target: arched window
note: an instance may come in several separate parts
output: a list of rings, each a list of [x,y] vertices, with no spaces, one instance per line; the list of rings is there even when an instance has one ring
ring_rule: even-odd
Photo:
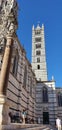
[[[37,69],[40,69],[40,65],[37,65]]]
[[[48,91],[46,87],[43,87],[43,102],[46,103],[48,102]]]
[[[58,106],[61,107],[62,105],[62,93],[58,93]]]

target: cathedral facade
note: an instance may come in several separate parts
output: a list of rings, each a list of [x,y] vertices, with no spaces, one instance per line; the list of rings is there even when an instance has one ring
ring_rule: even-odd
[[[32,27],[32,64],[30,64],[30,63],[26,57],[26,53],[24,48],[22,46],[17,37],[16,35],[14,39],[13,40],[12,53],[10,67],[8,83],[6,92],[7,100],[9,105],[9,109],[8,114],[10,111],[13,115],[22,117],[21,116],[21,114],[23,110],[26,110],[26,118],[30,120],[33,119],[34,121],[34,123],[47,124],[55,124],[55,121],[58,114],[62,119],[62,88],[56,88],[54,79],[53,76],[51,81],[48,80],[47,69],[46,57],[45,46],[44,28],[44,26],[43,24],[41,28],[38,24],[36,28]],[[2,63],[3,63],[6,46],[6,40],[4,39],[3,38],[1,42],[0,40],[0,71],[1,73]]]

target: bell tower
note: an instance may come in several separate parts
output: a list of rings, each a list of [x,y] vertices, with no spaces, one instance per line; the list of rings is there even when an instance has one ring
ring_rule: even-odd
[[[32,31],[32,68],[35,74],[38,81],[47,81],[48,80],[47,77],[47,73],[46,60],[45,45],[44,31],[44,27],[43,23],[41,28],[39,25],[39,23],[35,29],[33,24]]]

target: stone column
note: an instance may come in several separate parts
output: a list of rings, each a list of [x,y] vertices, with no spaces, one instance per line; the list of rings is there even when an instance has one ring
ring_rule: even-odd
[[[0,125],[3,124],[7,124],[8,122],[8,110],[9,106],[7,102],[6,95],[8,80],[10,68],[11,56],[12,52],[13,38],[8,36],[7,39],[7,41],[5,51],[2,65],[0,79]]]
[[[9,105],[7,101],[6,96],[2,95],[0,95],[0,125],[6,125],[10,123],[8,121],[9,119],[8,113],[9,109]]]
[[[8,124],[8,110],[9,106],[7,102],[6,95],[8,80],[10,68],[11,56],[12,52],[13,38],[14,37],[16,36],[16,31],[18,26],[17,17],[17,12],[18,8],[17,1],[15,0],[8,0],[6,5],[6,1],[5,0],[2,2],[0,2],[0,43],[3,37],[5,37],[7,38],[6,48],[5,49],[3,61],[1,70],[0,79],[0,125]]]
[[[7,37],[7,41],[5,51],[2,65],[0,79],[0,94],[6,95],[6,91],[7,87],[8,79],[10,67],[11,57],[12,49],[13,39],[11,37]]]

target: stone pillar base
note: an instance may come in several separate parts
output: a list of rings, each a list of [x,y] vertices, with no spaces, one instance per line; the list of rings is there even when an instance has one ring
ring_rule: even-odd
[[[0,95],[0,125],[4,125],[8,124],[8,118],[9,118],[8,114],[9,110],[9,106],[7,102],[6,96],[2,95]]]

